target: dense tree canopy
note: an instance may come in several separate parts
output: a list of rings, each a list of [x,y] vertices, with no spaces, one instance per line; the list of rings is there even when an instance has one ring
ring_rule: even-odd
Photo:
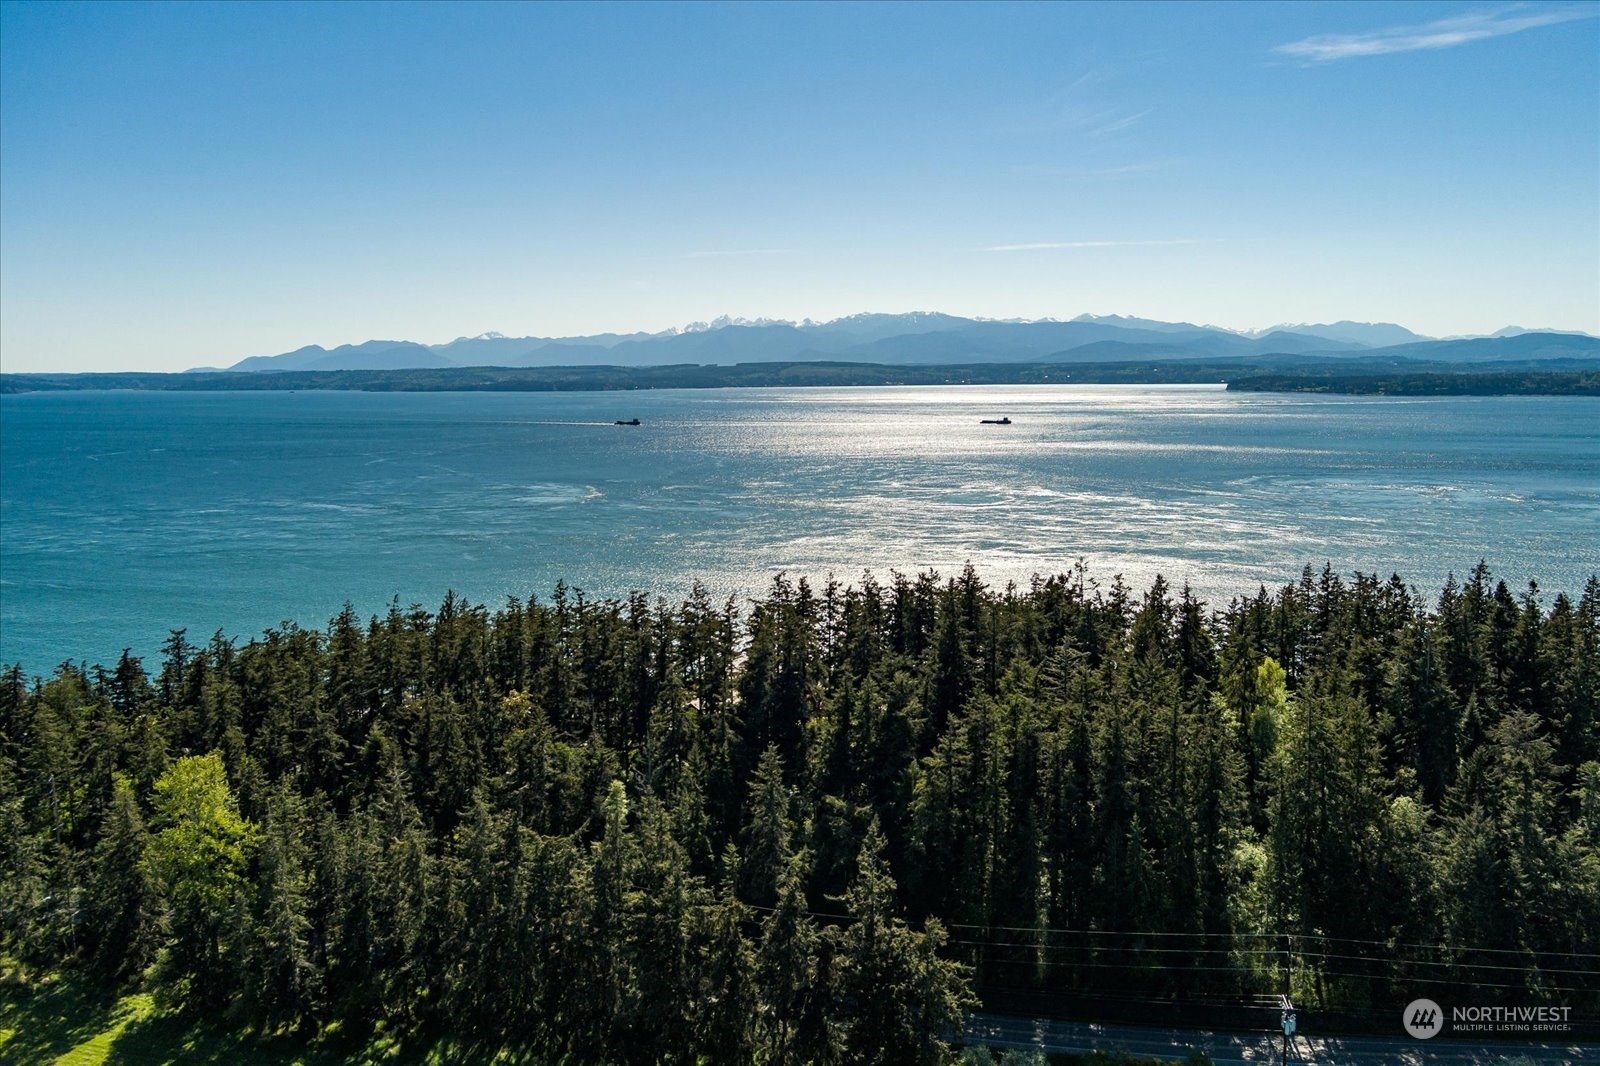
[[[154,673],[126,654],[111,670],[64,664],[47,678],[0,674],[0,951],[34,969],[79,963],[109,983],[143,982],[196,1010],[223,1007],[266,1029],[368,1024],[461,1031],[587,1062],[939,1062],[974,998],[1023,991],[1233,1001],[1290,989],[1302,1003],[1357,1009],[1486,990],[1593,1010],[1600,1000],[1600,581],[1545,606],[1536,586],[1516,595],[1481,566],[1428,603],[1398,579],[1317,574],[1214,610],[1158,580],[1145,594],[1094,584],[1082,568],[1020,588],[990,589],[970,570],[812,587],[780,577],[759,603],[596,601],[561,585],[550,600],[486,609],[449,595],[436,613],[397,605],[364,623],[348,608],[320,632],[286,626],[240,647],[219,636],[199,647],[175,630]]]

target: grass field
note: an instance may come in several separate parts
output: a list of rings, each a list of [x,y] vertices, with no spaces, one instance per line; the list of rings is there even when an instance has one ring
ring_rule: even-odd
[[[542,1061],[508,1049],[471,1044],[449,1037],[428,1041],[404,1041],[381,1032],[365,1036],[329,1031],[311,1041],[295,1035],[266,1036],[161,1010],[149,993],[109,994],[80,975],[53,975],[25,983],[0,969],[0,1064],[67,1066],[164,1066],[168,1064],[230,1066],[386,1066],[473,1063],[539,1066]],[[965,1062],[1046,1062],[1051,1066],[1141,1066],[1156,1061],[1113,1054],[1030,1056],[967,1052]]]
[[[219,1066],[395,1066],[399,1064],[496,1063],[537,1066],[537,1061],[498,1047],[482,1047],[447,1037],[431,1041],[401,1040],[381,1032],[360,1036],[331,1030],[310,1041],[299,1035],[268,1036],[162,1010],[148,993],[107,994],[81,975],[54,975],[25,983],[10,975],[0,974],[0,1063],[70,1066],[164,1066],[168,1064],[215,1064]]]
[[[323,1050],[298,1041],[266,1040],[241,1032],[231,1032],[159,1010],[149,994],[107,995],[80,977],[57,978],[24,985],[12,980],[0,983],[0,1061],[85,1066],[182,1063],[257,1064],[318,1066],[350,1060],[349,1049]],[[381,1055],[366,1057],[371,1061],[402,1061]]]

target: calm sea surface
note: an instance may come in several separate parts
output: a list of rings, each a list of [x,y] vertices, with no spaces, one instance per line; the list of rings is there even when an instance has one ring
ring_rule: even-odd
[[[392,599],[435,607],[447,588],[493,606],[509,595],[546,597],[559,577],[593,595],[683,595],[697,579],[721,594],[760,594],[775,572],[856,579],[864,568],[953,571],[969,560],[992,585],[1065,569],[1081,557],[1105,584],[1118,573],[1139,590],[1159,571],[1215,603],[1297,577],[1304,564],[1401,575],[1429,595],[1482,558],[1511,583],[1574,592],[1600,567],[1600,401],[1586,398],[1368,398],[1224,393],[1219,386],[1000,386],[535,394],[79,393],[0,398],[0,660],[43,674],[65,658],[110,661],[125,647],[153,658],[169,630],[184,626],[197,643],[216,631],[245,639],[285,619],[319,628],[349,600],[363,616],[384,610]],[[979,425],[1006,414],[1013,426]]]

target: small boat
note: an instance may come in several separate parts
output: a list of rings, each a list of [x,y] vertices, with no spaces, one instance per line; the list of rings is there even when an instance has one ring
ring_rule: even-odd
[[[1012,423],[1008,416],[997,419],[984,419],[980,420],[980,424],[989,425],[1011,425]]]
[[[618,420],[614,421],[614,425],[621,426],[638,426],[642,424],[637,417],[630,420]]]

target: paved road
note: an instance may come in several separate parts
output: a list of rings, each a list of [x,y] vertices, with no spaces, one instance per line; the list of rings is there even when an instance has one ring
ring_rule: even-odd
[[[1074,1052],[1122,1049],[1132,1053],[1181,1063],[1192,1050],[1202,1050],[1217,1064],[1263,1066],[1280,1063],[1283,1044],[1282,1034],[1259,1032],[1218,1032],[1080,1023],[976,1013],[969,1016],[966,1032],[968,1040],[998,1047]],[[1317,1037],[1298,1035],[1289,1042],[1289,1062],[1324,1064],[1331,1066],[1500,1066],[1506,1062],[1552,1064],[1600,1063],[1600,1046],[1538,1042],[1475,1045],[1441,1038],[1428,1041],[1366,1037]]]

